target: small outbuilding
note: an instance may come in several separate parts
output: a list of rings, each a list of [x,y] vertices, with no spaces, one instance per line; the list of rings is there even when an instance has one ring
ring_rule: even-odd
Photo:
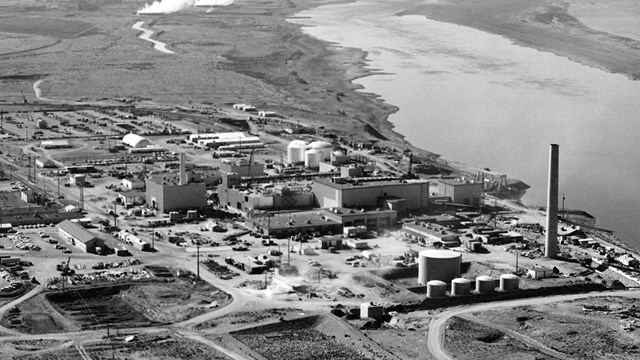
[[[553,270],[548,268],[548,267],[537,266],[533,268],[528,270],[527,275],[533,279],[538,279],[549,278],[553,276]]]

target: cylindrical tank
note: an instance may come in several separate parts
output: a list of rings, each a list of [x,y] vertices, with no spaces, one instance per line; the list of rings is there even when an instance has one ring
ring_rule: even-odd
[[[306,167],[309,168],[318,168],[320,163],[323,159],[323,154],[322,150],[316,149],[310,149],[312,150],[307,150],[304,155],[304,162]]]
[[[314,141],[308,145],[308,148],[311,149],[317,150],[321,150],[323,155],[323,159],[321,160],[330,160],[331,158],[331,152],[332,154],[334,148],[332,144],[328,142],[324,141]]]
[[[452,280],[451,287],[451,295],[454,296],[460,296],[469,295],[471,290],[471,281],[467,279],[463,278],[457,278]]]
[[[514,291],[519,289],[519,277],[513,274],[504,274],[500,276],[500,288],[499,286],[500,291]]]
[[[476,292],[480,294],[486,294],[494,292],[496,283],[495,278],[494,278],[490,276],[483,275],[476,278]]]
[[[444,297],[446,296],[446,292],[447,286],[445,282],[438,280],[427,281],[427,297],[432,298]]]
[[[307,142],[300,140],[294,140],[288,145],[287,150],[287,161],[289,164],[300,163],[304,161],[304,154],[308,146]]]
[[[429,280],[439,280],[449,283],[453,278],[460,277],[461,271],[461,254],[447,250],[424,250],[419,253],[418,260],[419,268],[418,283],[425,286]]]

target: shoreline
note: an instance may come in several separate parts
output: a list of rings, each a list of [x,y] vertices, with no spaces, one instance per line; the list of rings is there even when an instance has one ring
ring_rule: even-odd
[[[591,234],[595,234],[598,239],[604,242],[635,254],[640,253],[639,250],[619,239],[612,233],[603,234],[604,230],[596,227],[587,231]],[[380,74],[374,70],[366,69],[368,52],[361,49],[356,49],[363,53],[358,63],[361,69],[355,72],[359,75],[350,77],[346,80],[352,82],[360,78]],[[475,169],[480,169],[473,165],[460,163],[454,160],[443,159],[438,156],[438,163],[449,167],[456,172],[461,173],[469,173]],[[395,112],[389,112],[385,119],[379,125],[384,135],[388,135],[387,131],[400,136],[406,144],[414,148],[418,148],[406,140],[403,134],[397,133],[394,129],[394,125],[387,119]],[[544,51],[555,52],[544,48],[541,49],[523,41],[518,41],[505,34],[489,31],[515,42],[517,45],[524,46],[540,51]],[[421,15],[436,21],[443,21],[439,18],[428,16],[423,13],[414,11],[411,9],[395,14],[398,16],[407,15]],[[385,104],[390,105],[380,95],[370,92],[362,86],[359,86],[363,93],[367,93],[374,97],[376,102],[380,101]],[[324,4],[314,6],[309,6],[297,13],[322,6],[340,3],[351,3],[354,1],[343,1]],[[518,200],[505,200],[516,205],[520,205],[534,212],[534,209],[523,204]],[[329,51],[334,47],[340,47],[333,43],[328,41],[324,41]],[[458,22],[444,21],[464,26],[469,26],[463,21]],[[528,10],[528,2],[519,1],[519,5],[527,5],[524,7]],[[304,32],[304,25],[300,25],[302,32],[315,39],[318,39]],[[479,30],[486,31],[482,26],[478,27],[470,26]],[[630,74],[625,74],[628,78],[634,78]],[[597,67],[602,69],[602,65],[598,63]],[[297,18],[309,18],[305,16],[299,16]],[[429,151],[425,149],[419,149],[428,153]],[[384,74],[384,68],[379,73]],[[295,14],[290,18],[296,18]],[[575,61],[571,56],[570,60]],[[587,65],[594,66],[592,63]],[[423,5],[430,6],[433,4]]]
[[[640,41],[592,29],[583,24],[579,19],[570,14],[570,3],[550,3],[545,0],[486,0],[481,4],[464,2],[460,0],[440,0],[436,3],[424,4],[399,12],[396,16],[413,15],[424,16],[432,20],[465,26],[507,38],[517,45],[555,54],[581,64],[624,76],[632,80],[640,80],[640,70],[635,59],[640,58]]]

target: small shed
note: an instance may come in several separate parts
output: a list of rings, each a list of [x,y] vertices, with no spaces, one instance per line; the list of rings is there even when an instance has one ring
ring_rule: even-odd
[[[548,267],[537,266],[533,268],[528,270],[527,275],[533,279],[538,279],[549,278],[553,276],[553,270],[548,268]]]

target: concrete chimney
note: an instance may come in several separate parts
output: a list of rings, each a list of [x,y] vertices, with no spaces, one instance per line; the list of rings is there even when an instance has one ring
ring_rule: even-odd
[[[185,154],[181,152],[180,157],[180,166],[179,181],[179,185],[185,185],[187,184],[187,180],[185,166],[186,168],[185,159]]]
[[[547,210],[546,228],[545,251],[545,257],[550,258],[556,258],[558,247],[557,243],[558,229],[558,200],[559,178],[559,146],[556,144],[550,144],[549,176],[548,187]]]

